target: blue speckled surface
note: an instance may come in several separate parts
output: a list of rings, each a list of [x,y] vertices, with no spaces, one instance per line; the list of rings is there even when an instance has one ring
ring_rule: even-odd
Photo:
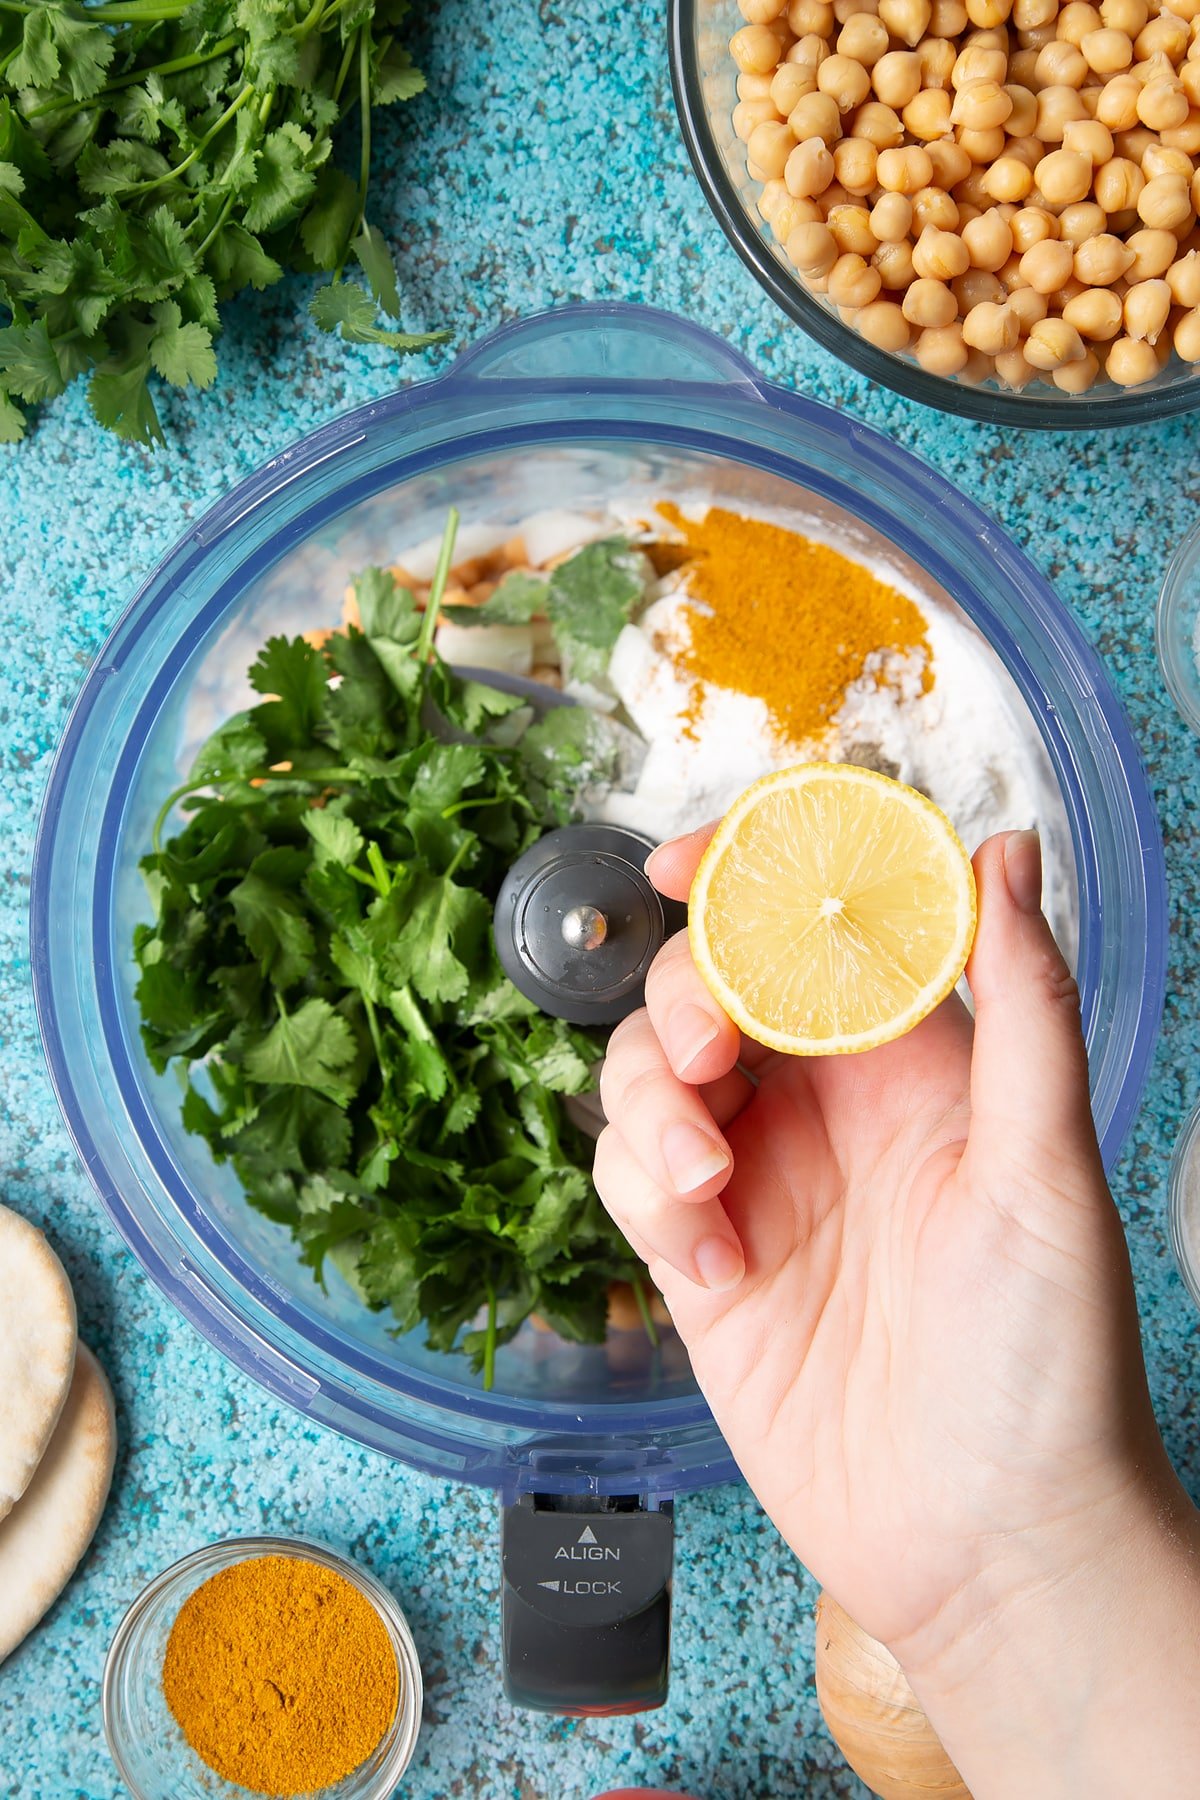
[[[404,1794],[503,1800],[572,1800],[624,1782],[663,1782],[715,1800],[862,1800],[820,1724],[811,1683],[811,1587],[744,1489],[714,1490],[680,1507],[675,1679],[668,1709],[636,1720],[566,1723],[514,1713],[501,1699],[497,1666],[495,1522],[491,1497],[415,1475],[303,1423],[226,1366],[149,1288],[99,1212],[61,1126],[38,1049],[28,983],[25,910],[34,825],[55,739],[91,656],[132,590],[196,512],[294,436],[395,384],[390,357],[321,338],[305,319],[306,285],[297,281],[230,311],[215,393],[162,406],[172,447],[155,457],[117,444],[92,427],[79,391],[49,410],[24,448],[0,452],[0,593],[6,652],[0,686],[0,1005],[2,1199],[47,1228],[76,1284],[82,1329],[114,1376],[122,1441],[113,1498],[90,1558],[47,1622],[0,1672],[0,1797],[105,1800],[119,1792],[99,1731],[99,1680],[106,1643],[124,1607],[149,1576],[197,1542],[234,1532],[303,1530],[350,1549],[394,1587],[414,1622],[429,1685],[426,1724]],[[1116,1182],[1131,1238],[1155,1398],[1171,1450],[1200,1498],[1197,1324],[1166,1247],[1166,1166],[1177,1129],[1200,1088],[1200,941],[1195,893],[1198,750],[1163,695],[1153,653],[1152,606],[1168,553],[1197,515],[1200,467],[1192,421],[1101,437],[1010,435],[936,415],[879,391],[811,346],[760,295],[704,209],[674,128],[659,0],[478,0],[470,7],[445,3],[428,18],[430,93],[407,112],[405,142],[384,134],[375,175],[379,218],[403,253],[411,327],[450,323],[460,345],[504,319],[568,298],[617,297],[657,302],[726,333],[769,374],[866,418],[925,456],[993,509],[1057,584],[1108,661],[1149,763],[1162,820],[1172,887],[1172,958],[1166,1019],[1153,1082]],[[449,351],[404,368],[406,378],[439,368]]]

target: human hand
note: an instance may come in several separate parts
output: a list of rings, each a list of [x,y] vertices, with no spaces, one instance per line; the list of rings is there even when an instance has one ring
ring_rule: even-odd
[[[742,1040],[698,977],[683,934],[664,948],[649,975],[645,1007],[614,1032],[600,1087],[608,1125],[597,1144],[596,1183],[611,1213],[647,1262],[690,1354],[694,1371],[744,1475],[795,1552],[866,1630],[892,1647],[922,1696],[920,1671],[946,1671],[948,1655],[1004,1612],[1103,1556],[1141,1516],[1179,1517],[1186,1509],[1155,1426],[1145,1379],[1128,1256],[1096,1146],[1076,990],[1040,911],[1040,852],[1035,836],[1021,832],[991,839],[975,858],[981,913],[968,975],[977,1018],[953,997],[901,1041],[859,1056],[789,1059]],[[664,893],[684,898],[708,832],[661,847],[648,869]]]

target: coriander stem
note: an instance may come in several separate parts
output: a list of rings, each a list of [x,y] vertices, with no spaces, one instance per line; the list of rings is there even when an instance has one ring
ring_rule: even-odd
[[[359,92],[361,119],[361,137],[358,214],[355,231],[351,235],[356,238],[363,225],[369,181],[371,146],[370,55],[370,31],[364,27],[359,32]]]
[[[647,1338],[653,1348],[658,1348],[660,1342],[657,1330],[651,1314],[641,1275],[634,1275],[631,1284]]]
[[[469,847],[471,841],[469,837],[460,844],[445,872],[445,879],[449,880],[454,875],[461,864]]]
[[[362,991],[362,997],[377,1061],[382,1069],[385,1065],[385,1059],[376,1010],[373,1002],[368,994]]]
[[[195,253],[197,262],[203,257],[208,248],[223,228],[233,207],[236,195],[231,191],[226,197],[212,227],[197,247]],[[227,165],[226,175],[234,164]]]
[[[352,37],[345,46],[341,62],[335,81],[333,91],[333,98],[336,102],[340,102],[341,92],[348,75],[354,56],[355,42]]]
[[[162,76],[187,71],[218,59],[236,47],[240,40],[234,35],[223,39],[206,51],[193,53],[163,62],[136,68],[114,78],[86,101],[77,101],[65,96],[45,103],[25,115],[30,118],[40,117],[52,112],[67,110],[75,112],[88,110],[101,105],[115,93],[152,75]],[[6,58],[0,66],[1,72],[11,58]]]
[[[436,568],[431,585],[414,653],[418,662],[423,665],[429,660],[441,602],[448,577],[460,519],[459,511],[453,506],[449,508]]]
[[[488,1310],[483,1372],[485,1390],[490,1391],[494,1382],[496,1345],[497,1306],[495,1289],[489,1273],[486,1281],[488,1300]]]
[[[393,884],[390,873],[377,843],[373,841],[367,846],[367,860],[376,881],[380,895],[385,896],[390,892]]]
[[[182,162],[159,177],[135,184],[127,191],[141,193],[152,191],[166,182],[178,178],[200,157],[211,142],[231,121],[256,91],[251,84],[247,84],[231,104]]]

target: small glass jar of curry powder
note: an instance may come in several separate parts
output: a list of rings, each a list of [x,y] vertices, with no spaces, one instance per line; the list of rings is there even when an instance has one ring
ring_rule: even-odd
[[[308,1540],[260,1536],[227,1540],[195,1551],[159,1575],[132,1604],[111,1644],[102,1685],[105,1733],[116,1766],[134,1800],[244,1800],[248,1794],[279,1800],[387,1800],[411,1760],[419,1730],[423,1689],[416,1648],[405,1617],[390,1592],[359,1566]]]

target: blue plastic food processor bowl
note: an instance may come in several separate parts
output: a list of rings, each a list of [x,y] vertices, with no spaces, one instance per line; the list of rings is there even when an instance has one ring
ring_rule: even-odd
[[[1109,1164],[1133,1118],[1155,1037],[1163,989],[1167,906],[1157,820],[1130,730],[1098,659],[1046,582],[987,514],[927,466],[863,425],[767,382],[717,337],[648,308],[610,305],[567,308],[503,329],[463,355],[446,375],[353,411],[282,452],[193,526],[151,575],[98,655],[68,724],[49,784],[32,873],[32,937],[37,1006],[53,1081],[74,1143],[114,1223],[144,1268],[188,1319],[242,1369],[311,1419],[430,1472],[494,1485],[510,1505],[532,1495],[557,1497],[561,1507],[668,1509],[672,1495],[732,1477],[737,1471],[672,1334],[657,1351],[631,1332],[602,1347],[570,1346],[530,1327],[498,1355],[492,1392],[459,1359],[426,1350],[419,1332],[398,1339],[343,1286],[320,1290],[284,1230],[246,1208],[234,1176],[182,1129],[176,1081],[154,1076],[140,1044],[130,933],[149,910],[138,869],[156,810],[200,737],[230,709],[210,704],[219,682],[245,669],[268,634],[334,623],[349,574],[440,530],[450,503],[471,523],[510,525],[549,505],[582,509],[610,498],[706,497],[736,509],[820,520],[924,579],[964,611],[1008,670],[1061,793],[1061,827],[1078,899],[1077,965],[1090,1054],[1094,1111]]]

